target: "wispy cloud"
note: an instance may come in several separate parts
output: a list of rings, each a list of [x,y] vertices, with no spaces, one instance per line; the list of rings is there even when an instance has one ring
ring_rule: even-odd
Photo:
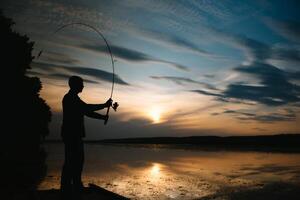
[[[134,50],[119,46],[111,45],[110,44],[112,51],[113,55],[118,58],[121,59],[128,61],[135,62],[156,62],[167,65],[180,70],[187,71],[189,70],[188,67],[169,61],[158,59],[146,54],[145,53]],[[108,54],[108,51],[106,46],[99,45],[95,45],[81,44],[80,47],[89,50],[99,52],[106,54]]]
[[[70,74],[62,73],[47,73],[47,74],[42,72],[30,71],[28,71],[27,74],[29,76],[36,76],[42,78],[52,78],[56,80],[62,80],[67,81],[70,77],[71,75]],[[84,82],[86,83],[99,84],[99,82],[89,79],[85,78],[83,78]]]
[[[276,60],[278,60],[290,62],[295,62],[299,64],[300,64],[300,50],[296,48],[286,47],[272,47],[271,52],[270,58]]]
[[[300,86],[293,84],[288,81],[288,77],[285,72],[271,65],[264,63],[260,63],[256,62],[246,66],[242,65],[233,69],[236,71],[250,75],[255,77],[260,80],[260,85],[249,85],[246,83],[232,83],[227,86],[227,88],[220,93],[214,93],[201,90],[191,90],[194,92],[206,95],[220,97],[218,100],[228,100],[230,103],[230,99],[244,100],[256,102],[267,105],[272,106],[277,106],[284,105],[290,103],[295,103],[300,101],[299,94],[300,96]]]
[[[203,90],[191,90],[189,91],[193,92],[205,95],[212,96],[221,97],[225,97],[221,94],[215,93],[214,92],[210,92]]]
[[[211,29],[212,34],[216,35],[220,38],[232,45],[239,48],[244,51],[247,59],[247,64],[242,64],[233,68],[233,71],[239,72],[240,76],[251,77],[258,80],[258,84],[254,85],[246,82],[230,82],[222,92],[209,92],[201,90],[193,90],[191,91],[205,95],[219,97],[215,100],[232,102],[230,100],[242,100],[259,103],[271,106],[278,106],[290,103],[295,103],[300,101],[299,94],[300,96],[300,86],[291,83],[290,80],[298,78],[298,71],[296,71],[296,75],[291,75],[294,73],[287,72],[272,65],[267,62],[268,59],[279,59],[291,61],[300,61],[299,51],[295,49],[274,47],[254,39],[252,39],[242,35],[238,35],[215,29]]]
[[[269,59],[273,59],[287,61],[300,62],[300,53],[299,49],[288,46],[283,47],[283,46],[274,45],[270,45],[258,40],[250,38],[244,35],[231,33],[230,32],[210,27],[207,29],[209,36],[219,41],[220,42],[228,44],[235,48],[237,48],[243,51],[245,55],[248,62],[265,62]]]
[[[86,75],[96,79],[97,80],[101,81],[110,82],[112,81],[113,74],[99,69],[84,67],[75,67],[60,65],[44,63],[34,63],[32,67],[48,71],[52,73],[47,73],[53,77],[55,76],[58,77],[64,77],[74,73],[80,75]],[[123,85],[129,85],[129,83],[128,83],[123,80],[117,75],[115,73],[115,83]],[[68,73],[67,74],[63,73],[64,71]]]
[[[48,63],[57,63],[67,65],[76,65],[80,64],[80,60],[76,59],[69,55],[64,53],[57,52],[46,50],[39,52],[40,54],[41,52],[40,57],[41,59],[46,61]]]
[[[55,79],[58,79],[67,80],[71,77],[70,76],[69,74],[59,73],[50,73],[52,74],[47,74],[46,77],[51,77]],[[85,78],[83,78],[84,82],[87,83],[98,84],[99,82],[89,79]],[[44,75],[45,76],[43,73],[42,76]]]
[[[285,104],[299,101],[300,87],[289,82],[286,76],[285,77],[285,72],[271,65],[263,63],[254,63],[247,66],[240,66],[235,68],[235,70],[259,78],[262,85],[260,86],[255,86],[239,84],[230,84],[228,88],[225,90],[224,95],[227,98],[233,98],[244,99],[259,102],[268,105],[283,105]]]
[[[296,119],[296,114],[291,110],[284,110],[284,112],[274,112],[266,114],[259,114],[247,111],[239,110],[226,110],[221,113],[213,113],[213,115],[226,114],[232,115],[233,116],[239,120],[248,121],[257,121],[263,123],[272,123],[282,121],[295,121]]]
[[[283,20],[268,18],[266,17],[264,21],[265,21],[267,25],[277,32],[279,34],[289,40],[298,43],[300,43],[300,24],[298,21],[290,20]]]
[[[160,80],[165,80],[173,82],[179,85],[190,84],[195,84],[200,85],[205,88],[208,89],[213,90],[217,90],[217,88],[212,85],[211,85],[207,83],[194,80],[190,78],[183,77],[169,76],[149,76],[153,79]]]
[[[153,30],[147,29],[143,29],[145,30],[137,30],[136,32],[146,40],[156,43],[156,44],[171,48],[171,50],[189,52],[197,54],[201,56],[217,58],[223,58],[223,57],[207,51],[197,46],[195,42],[192,42],[187,39],[183,38],[171,33],[165,33]]]

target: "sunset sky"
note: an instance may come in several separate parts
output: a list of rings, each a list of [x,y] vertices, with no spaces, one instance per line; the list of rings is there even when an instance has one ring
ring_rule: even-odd
[[[99,29],[109,42],[115,60],[116,82],[113,99],[119,102],[120,106],[117,112],[111,111],[109,122],[105,127],[102,121],[86,118],[87,139],[165,136],[216,135],[248,135],[286,133],[299,133],[300,89],[300,1],[252,0],[247,1],[213,0],[166,1],[150,0],[50,0],[45,1],[35,0],[23,0],[13,1],[3,0],[0,4],[4,14],[16,21],[15,30],[27,35],[35,42],[33,55],[37,56],[41,49],[43,54],[32,62],[32,68],[27,75],[40,77],[43,83],[42,96],[52,108],[53,115],[50,127],[51,132],[49,138],[59,138],[62,117],[61,100],[68,89],[67,80],[70,75],[79,75],[85,79],[85,87],[80,96],[87,103],[103,103],[109,98],[111,90],[112,72],[110,56],[103,40],[95,32],[78,25],[68,27],[54,34],[55,30],[65,24],[73,22],[86,23]]]

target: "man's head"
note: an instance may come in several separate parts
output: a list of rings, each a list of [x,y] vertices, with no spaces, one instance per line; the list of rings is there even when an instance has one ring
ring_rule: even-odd
[[[84,87],[83,83],[83,79],[81,77],[77,76],[71,76],[69,79],[68,83],[71,90],[77,93],[83,92],[82,91]]]

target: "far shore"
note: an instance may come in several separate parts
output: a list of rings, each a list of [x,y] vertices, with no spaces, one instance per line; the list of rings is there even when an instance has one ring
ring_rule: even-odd
[[[235,150],[242,151],[240,150],[259,151],[284,152],[300,152],[300,134],[279,134],[277,135],[247,136],[230,136],[226,137],[214,136],[200,136],[178,137],[155,137],[133,138],[108,139],[100,140],[87,140],[84,142],[91,144],[118,145],[126,145],[134,147],[175,148],[191,149],[210,150]],[[46,140],[46,143],[57,143],[62,142],[61,140]]]

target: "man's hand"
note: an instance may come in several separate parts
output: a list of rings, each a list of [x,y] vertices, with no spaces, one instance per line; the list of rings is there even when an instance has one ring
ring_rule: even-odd
[[[112,104],[113,100],[111,98],[107,100],[105,104],[105,107],[109,107],[113,105]]]

